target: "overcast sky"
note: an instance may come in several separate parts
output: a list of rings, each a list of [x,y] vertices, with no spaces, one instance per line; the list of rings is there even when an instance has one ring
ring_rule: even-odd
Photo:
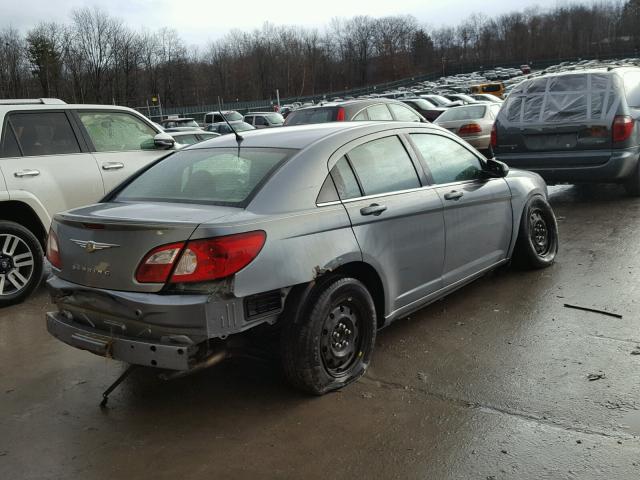
[[[187,44],[204,45],[209,40],[220,38],[231,29],[251,30],[259,27],[266,21],[279,25],[324,26],[334,17],[350,17],[358,15],[382,16],[400,14],[412,14],[420,22],[435,28],[444,24],[454,25],[474,12],[480,12],[489,16],[534,6],[545,8],[571,3],[567,0],[484,0],[477,2],[461,0],[324,0],[317,2],[298,0],[69,0],[0,0],[0,27],[12,26],[24,31],[43,21],[67,21],[71,10],[78,7],[97,5],[112,15],[120,17],[129,25],[135,28],[143,27],[152,30],[165,26],[176,29]]]

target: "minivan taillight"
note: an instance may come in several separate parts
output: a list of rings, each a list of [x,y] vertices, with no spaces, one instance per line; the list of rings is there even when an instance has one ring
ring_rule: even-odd
[[[621,142],[629,139],[633,131],[634,125],[634,121],[632,117],[628,116],[616,116],[613,123],[612,128],[613,142]]]
[[[53,267],[58,269],[62,269],[62,263],[60,253],[58,237],[54,231],[50,228],[49,234],[47,240],[46,257]]]
[[[336,117],[336,121],[345,121],[345,111],[344,107],[338,107],[337,115]]]
[[[491,147],[493,148],[497,147],[497,128],[495,122],[494,124],[491,131],[490,142]]]
[[[266,234],[263,230],[226,236],[171,244],[159,247],[148,253],[138,267],[136,274],[136,280],[140,283],[166,283],[169,279],[170,283],[190,283],[210,281],[227,277],[235,274],[255,259],[265,243]]]

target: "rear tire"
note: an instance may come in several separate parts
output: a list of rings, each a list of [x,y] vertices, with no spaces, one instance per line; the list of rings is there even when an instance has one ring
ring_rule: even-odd
[[[377,326],[375,307],[370,293],[361,282],[353,278],[337,275],[330,275],[319,280],[300,309],[298,317],[289,319],[283,327],[281,348],[284,373],[289,382],[295,387],[308,393],[319,395],[341,388],[359,379],[366,371],[373,351]]]
[[[626,181],[624,185],[626,190],[629,195],[636,197],[640,196],[640,159],[635,171]]]
[[[4,307],[24,301],[38,286],[42,278],[44,254],[40,243],[32,232],[19,224],[7,221],[0,221],[0,307]]]
[[[518,237],[515,248],[513,258],[515,264],[529,269],[539,269],[548,267],[554,263],[558,248],[558,231],[556,217],[549,203],[541,197],[534,197],[528,201],[524,208],[520,224]]]

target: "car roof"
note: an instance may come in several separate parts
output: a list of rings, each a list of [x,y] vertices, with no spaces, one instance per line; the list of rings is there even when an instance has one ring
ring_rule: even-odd
[[[22,111],[35,110],[112,110],[110,111],[117,110],[133,112],[138,115],[142,115],[140,113],[133,109],[127,107],[111,105],[85,104],[48,103],[44,104],[18,103],[8,103],[0,104],[0,112],[4,112],[20,110]]]
[[[439,127],[426,123],[390,121],[386,122],[369,122],[359,121],[357,122],[333,122],[293,126],[271,129],[258,129],[240,133],[243,138],[241,147],[282,148],[304,149],[319,140],[333,135],[344,135],[350,138],[355,133],[367,134],[385,130],[404,128],[422,128],[440,131]],[[198,144],[190,149],[238,147],[234,135],[225,135]]]

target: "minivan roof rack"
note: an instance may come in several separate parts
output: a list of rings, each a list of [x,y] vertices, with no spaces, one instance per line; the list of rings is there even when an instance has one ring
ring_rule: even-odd
[[[62,100],[55,98],[40,98],[36,99],[8,99],[0,100],[0,105],[36,105],[40,104],[47,105],[57,105],[66,104],[66,102]]]

